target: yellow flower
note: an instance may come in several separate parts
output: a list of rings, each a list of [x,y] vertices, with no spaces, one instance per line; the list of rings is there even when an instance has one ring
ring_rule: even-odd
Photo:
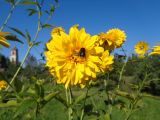
[[[0,90],[2,90],[6,89],[8,84],[7,83],[6,81],[2,80],[0,80]]]
[[[148,55],[160,55],[160,45],[156,46],[154,46],[153,51]]]
[[[141,59],[142,58],[143,58],[146,53],[149,49],[149,47],[148,43],[142,41],[138,42],[135,46],[135,51]]]
[[[6,47],[9,47],[10,45],[10,44],[6,42],[6,40],[5,36],[10,34],[7,32],[0,32],[0,45],[2,45]]]
[[[58,78],[57,83],[64,84],[66,89],[69,87],[76,85],[80,85],[83,88],[90,80],[94,80],[96,77],[96,73],[106,71],[111,69],[113,62],[113,56],[110,56],[108,51],[104,52],[104,48],[99,46],[94,45],[98,39],[98,35],[92,36],[91,35],[86,33],[84,28],[83,28],[79,30],[76,26],[75,28],[74,26],[70,28],[69,34],[65,33],[66,32],[61,32],[61,35],[56,34],[46,45],[48,49],[49,50],[45,52],[47,62],[46,64],[48,67],[51,73],[52,74],[56,76]]]
[[[100,33],[99,35],[99,39],[100,45],[104,44],[103,45],[105,48],[106,49],[112,50],[116,48],[120,48],[126,40],[126,36],[125,32],[119,29],[112,29],[110,30],[106,33]]]
[[[57,35],[61,35],[61,32],[65,32],[65,30],[61,27],[55,27],[52,31],[51,33],[52,37],[54,37],[52,36],[59,34]]]

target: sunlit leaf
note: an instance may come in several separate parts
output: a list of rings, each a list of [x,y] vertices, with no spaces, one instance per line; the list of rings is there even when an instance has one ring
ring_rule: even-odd
[[[104,116],[104,120],[110,120],[110,114],[108,113],[107,112]]]
[[[37,5],[37,2],[27,0],[23,0],[25,1],[20,2],[20,4],[27,5]]]

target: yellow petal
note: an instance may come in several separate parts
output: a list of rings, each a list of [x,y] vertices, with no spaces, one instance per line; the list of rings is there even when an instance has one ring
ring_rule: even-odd
[[[0,44],[6,47],[10,47],[10,44],[3,40],[0,40]]]

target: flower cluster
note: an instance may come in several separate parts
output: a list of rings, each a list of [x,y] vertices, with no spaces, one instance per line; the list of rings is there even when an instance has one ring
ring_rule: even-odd
[[[137,43],[134,48],[135,52],[138,56],[140,58],[144,58],[146,54],[150,49],[150,48],[147,42],[141,41]],[[152,52],[149,53],[149,55],[160,55],[160,45],[156,45],[158,46],[154,46],[152,49]]]
[[[6,42],[6,40],[5,36],[10,34],[7,32],[0,32],[0,45],[2,45],[6,47],[9,47],[10,45],[10,44]]]
[[[125,32],[119,29],[112,29],[110,30],[105,33],[100,33],[99,36],[99,40],[101,45],[103,45],[106,49],[113,50],[116,48],[119,48],[123,45],[126,40],[126,36]]]
[[[52,30],[51,35],[51,39],[46,45],[48,50],[45,53],[46,58],[47,62],[46,64],[48,67],[51,74],[57,77],[57,83],[64,84],[66,89],[69,87],[76,85],[80,85],[83,89],[86,85],[90,80],[95,80],[96,76],[97,73],[110,71],[112,68],[113,61],[114,57],[110,54],[109,50],[112,49],[121,47],[126,38],[126,36],[124,32],[118,29],[113,29],[109,31],[105,34],[103,39],[103,34],[91,36],[90,34],[86,33],[85,28],[78,29],[78,27],[72,26],[69,31],[69,34],[66,33],[63,28],[59,27]]]

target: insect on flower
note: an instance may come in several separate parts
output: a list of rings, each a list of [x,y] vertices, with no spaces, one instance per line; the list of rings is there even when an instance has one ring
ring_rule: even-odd
[[[81,57],[85,57],[86,56],[86,52],[85,48],[81,48],[79,52],[79,56]]]

